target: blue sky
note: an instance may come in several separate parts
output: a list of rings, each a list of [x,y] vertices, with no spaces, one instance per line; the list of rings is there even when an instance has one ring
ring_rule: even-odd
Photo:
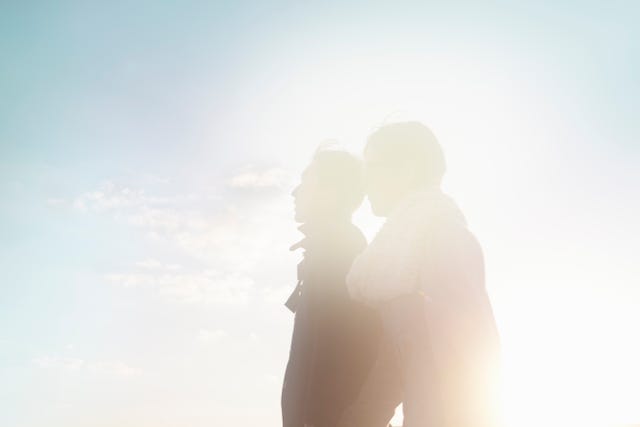
[[[444,188],[458,200],[485,249],[489,287],[505,344],[507,411],[511,424],[524,426],[579,421],[601,426],[640,421],[638,325],[638,186],[640,66],[639,7],[633,2],[314,2],[18,2],[0,5],[0,291],[0,424],[15,426],[124,426],[279,425],[279,387],[286,359],[292,319],[281,303],[292,285],[298,256],[286,250],[297,237],[288,194],[317,145],[333,137],[358,153],[369,131],[388,120],[419,119],[431,126],[443,144],[450,165]],[[378,224],[365,204],[355,218],[371,238]]]

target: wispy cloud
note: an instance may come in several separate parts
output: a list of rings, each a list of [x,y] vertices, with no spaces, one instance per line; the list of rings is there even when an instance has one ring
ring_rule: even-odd
[[[228,182],[230,187],[238,189],[260,189],[281,188],[289,181],[290,177],[286,171],[280,168],[271,168],[264,170],[258,170],[251,166],[247,166],[245,170],[232,177]]]
[[[208,264],[218,270],[246,271],[252,266],[268,244],[269,235],[274,235],[273,221],[269,224],[269,220],[282,217],[281,200],[275,199],[254,201],[257,205],[247,206],[251,201],[243,201],[241,207],[228,200],[213,207],[207,203],[210,199],[205,196],[194,195],[169,197],[149,196],[142,190],[116,185],[108,180],[96,190],[84,193],[73,201],[73,207],[80,212],[92,212],[111,215],[114,219],[144,230],[150,238],[165,240],[172,243],[187,255]],[[267,176],[264,181],[275,182],[275,176],[279,176],[279,172],[266,172],[261,179]]]
[[[101,375],[112,377],[129,377],[139,375],[143,372],[139,369],[132,367],[121,361],[90,361],[79,358],[69,357],[47,356],[43,356],[32,359],[34,366],[43,369],[59,370],[69,373],[79,373]]]
[[[152,251],[146,259],[130,263],[130,267],[103,275],[109,283],[130,288],[148,288],[167,301],[194,304],[246,304],[254,295],[268,300],[281,300],[284,294],[279,289],[282,279],[276,279],[276,271],[281,268],[289,241],[296,241],[296,230],[289,218],[290,203],[288,196],[252,197],[239,196],[235,201],[232,194],[225,201],[195,194],[168,196],[152,196],[142,189],[137,189],[107,181],[96,189],[77,196],[71,204],[78,212],[109,216],[123,225],[143,230],[148,239],[162,244],[170,253],[159,254]],[[285,173],[278,169],[269,169],[263,172],[245,171],[232,178],[234,188],[248,188],[252,186],[264,188],[281,184]],[[259,291],[253,286],[259,276],[262,285]]]
[[[197,202],[205,197],[193,194],[165,196],[154,196],[147,194],[145,190],[124,185],[117,184],[110,180],[105,181],[96,189],[85,192],[73,199],[72,206],[77,209],[83,211],[91,211],[100,212],[109,211],[116,212],[127,208],[159,206],[184,205],[190,202]]]
[[[181,270],[183,267],[179,264],[164,264],[156,259],[152,258],[147,258],[147,259],[135,263],[135,266],[143,269],[150,270],[159,270],[174,271]]]
[[[253,280],[245,276],[234,274],[225,274],[212,270],[206,270],[175,273],[172,265],[167,266],[162,265],[152,268],[144,267],[144,270],[139,270],[127,273],[112,273],[104,276],[109,282],[126,287],[147,287],[155,289],[160,296],[166,300],[185,303],[221,304],[242,304],[247,302],[253,286]]]

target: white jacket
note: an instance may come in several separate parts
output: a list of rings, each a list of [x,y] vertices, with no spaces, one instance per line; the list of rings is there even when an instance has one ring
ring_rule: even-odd
[[[433,252],[447,252],[446,247],[451,243],[443,240],[450,240],[455,233],[448,233],[449,230],[466,230],[466,222],[459,208],[451,198],[435,188],[429,190],[411,193],[394,209],[381,229],[366,250],[356,258],[347,277],[347,284],[351,297],[374,306],[402,295],[420,291],[424,292],[428,298],[432,298],[433,286],[440,286],[433,282],[433,267],[440,269],[444,266],[432,266],[433,262],[442,260],[441,254]],[[483,271],[475,271],[475,277],[483,279]]]

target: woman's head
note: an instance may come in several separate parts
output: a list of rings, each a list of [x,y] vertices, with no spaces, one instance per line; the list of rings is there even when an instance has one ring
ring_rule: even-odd
[[[295,217],[298,222],[320,221],[349,218],[360,205],[364,197],[364,187],[361,161],[346,151],[331,149],[325,149],[317,151],[310,164],[303,172],[300,183],[292,192],[295,204]]]

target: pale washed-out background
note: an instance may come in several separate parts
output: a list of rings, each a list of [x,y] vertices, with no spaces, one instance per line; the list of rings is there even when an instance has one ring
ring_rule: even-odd
[[[144,2],[26,1],[0,4],[0,425],[13,427],[278,426],[279,394],[293,318],[281,303],[293,286],[298,255],[287,251],[297,237],[289,192],[318,144],[332,137],[359,153],[370,130],[390,120],[419,119],[431,126],[445,148],[450,168],[444,187],[458,200],[486,251],[489,288],[504,342],[506,415],[512,426],[610,425],[640,421],[640,323],[638,161],[640,74],[640,6],[633,1],[421,2]],[[364,204],[356,219],[370,238],[379,224]]]

